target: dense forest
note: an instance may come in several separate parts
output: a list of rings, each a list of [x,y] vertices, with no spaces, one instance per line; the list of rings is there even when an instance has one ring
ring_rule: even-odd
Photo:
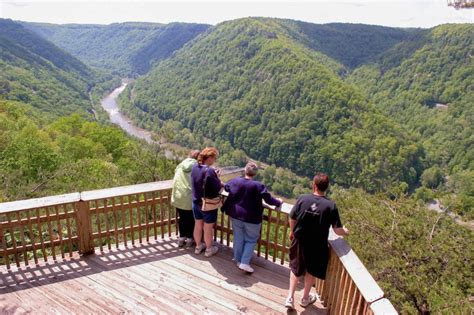
[[[124,76],[130,76],[146,73],[151,67],[153,63],[169,57],[174,52],[201,33],[206,31],[209,25],[203,24],[181,23],[162,24],[154,23],[118,23],[107,25],[96,25],[70,24],[60,25],[41,23],[25,23],[24,26],[69,52],[90,66],[105,70],[111,70],[115,73]]]
[[[348,80],[358,85],[370,98],[375,105],[396,120],[412,133],[423,146],[426,153],[424,164],[425,169],[421,178],[422,189],[435,189],[437,194],[445,199],[445,203],[453,210],[470,218],[474,218],[474,105],[474,63],[471,56],[474,54],[473,25],[443,25],[413,37],[406,42],[402,42],[382,55],[372,64],[361,67],[352,73]],[[458,197],[453,200],[454,195]]]
[[[474,218],[473,64],[472,25],[444,25],[431,29],[403,29],[354,24],[315,24],[297,21],[260,18],[249,18],[221,23],[216,26],[176,23],[166,25],[149,23],[124,23],[108,25],[57,25],[0,20],[0,202],[91,189],[138,183],[171,178],[177,161],[165,159],[161,148],[138,141],[108,123],[99,103],[102,96],[120,83],[121,76],[140,76],[121,96],[121,106],[139,125],[154,131],[167,140],[192,148],[215,144],[221,152],[220,165],[243,165],[250,158],[258,160],[265,166],[258,176],[273,192],[291,199],[310,190],[310,176],[316,171],[328,171],[333,181],[330,196],[338,202],[342,219],[352,232],[348,240],[400,313],[469,313],[472,309],[473,231],[457,224],[446,212],[437,213],[427,209],[425,203],[437,197],[447,209],[468,220]]]
[[[369,191],[387,190],[394,187],[413,188],[421,174],[423,150],[408,133],[395,122],[378,111],[359,90],[344,82],[334,71],[335,60],[329,66],[325,63],[329,58],[321,53],[311,50],[286,36],[286,30],[275,20],[248,19],[223,23],[207,34],[178,52],[174,57],[164,61],[133,85],[133,98],[122,97],[123,107],[132,115],[152,128],[160,128],[164,121],[176,121],[176,130],[187,128],[197,135],[212,139],[220,146],[229,146],[242,150],[254,159],[288,168],[301,175],[310,176],[316,168],[330,173],[335,182],[342,185],[362,187]]]
[[[78,60],[32,32],[27,30],[20,25],[9,20],[0,20],[0,95],[6,99],[19,101],[30,104],[41,111],[59,116],[76,111],[84,112],[91,109],[88,93],[94,76],[91,70]]]
[[[110,84],[118,84],[112,77],[92,70],[75,58],[19,24],[8,20],[0,20],[0,127],[0,201],[15,200],[68,192],[159,180],[172,177],[175,162],[164,157],[159,147],[140,142],[128,136],[120,129],[95,122],[94,109],[98,109],[98,104],[93,104],[100,94],[110,89]]]

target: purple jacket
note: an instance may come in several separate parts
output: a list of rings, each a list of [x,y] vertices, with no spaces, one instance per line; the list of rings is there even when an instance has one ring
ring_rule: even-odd
[[[263,211],[262,198],[268,205],[280,206],[281,204],[278,200],[271,196],[266,187],[260,182],[242,177],[234,178],[225,185],[225,189],[229,194],[222,208],[227,214],[233,218],[249,223],[258,224],[262,222]]]
[[[210,198],[214,198],[219,196],[219,193],[222,187],[221,182],[213,168],[206,165],[202,165],[197,162],[193,167],[191,171],[191,175],[192,197],[193,203],[201,205],[203,197]],[[207,174],[206,185],[204,188],[204,182]]]

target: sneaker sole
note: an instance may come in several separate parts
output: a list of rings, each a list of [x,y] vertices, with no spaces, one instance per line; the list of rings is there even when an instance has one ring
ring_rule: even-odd
[[[313,304],[318,300],[316,298],[315,300],[310,302],[306,304],[299,303],[300,306],[304,308],[305,308]]]
[[[204,253],[205,257],[211,257],[217,254],[217,252],[210,254],[205,253],[205,255]]]

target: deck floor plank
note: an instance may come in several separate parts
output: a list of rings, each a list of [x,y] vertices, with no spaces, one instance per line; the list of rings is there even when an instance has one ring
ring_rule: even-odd
[[[39,263],[39,265],[14,267],[7,271],[4,265],[0,266],[0,314],[91,314],[146,313],[179,314],[234,314],[238,313],[255,314],[287,314],[283,304],[287,291],[289,271],[287,266],[282,266],[257,257],[253,262],[255,273],[250,276],[238,269],[232,259],[232,250],[224,246],[216,256],[209,258],[194,254],[192,248],[178,248],[175,240],[166,238],[141,245],[121,244],[119,248],[101,251],[97,250],[95,255],[80,257],[76,254],[52,263]],[[314,314],[327,314],[319,303],[304,310],[297,305],[297,313]]]

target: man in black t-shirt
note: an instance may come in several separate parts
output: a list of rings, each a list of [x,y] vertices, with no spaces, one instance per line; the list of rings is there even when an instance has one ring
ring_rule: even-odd
[[[315,281],[315,277],[321,279],[325,279],[326,272],[329,255],[328,238],[329,232],[329,228],[333,227],[335,233],[339,235],[348,235],[348,230],[342,226],[336,204],[325,196],[325,192],[329,184],[329,177],[323,173],[317,173],[313,180],[313,193],[300,196],[290,213],[290,238],[292,242],[290,249],[290,266],[291,270],[290,279],[289,294],[284,306],[288,308],[294,309],[294,295],[299,277],[304,275],[304,290],[300,305],[305,307],[315,302],[318,297],[314,294],[309,293]]]

